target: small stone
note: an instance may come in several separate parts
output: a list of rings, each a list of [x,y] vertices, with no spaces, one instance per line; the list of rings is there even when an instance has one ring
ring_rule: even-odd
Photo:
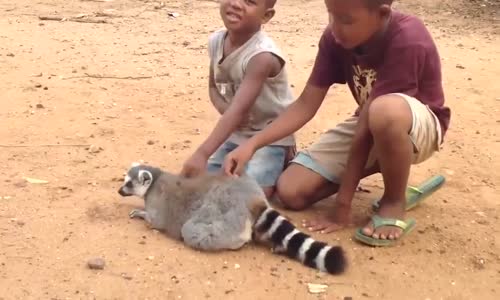
[[[483,270],[485,267],[486,262],[485,259],[481,258],[474,258],[472,262],[475,268],[479,270]]]
[[[21,226],[21,227],[25,225],[25,222],[20,220],[17,220],[16,224],[17,222],[17,225]]]
[[[95,154],[100,152],[104,149],[100,147],[95,145],[91,145],[88,150],[90,153]]]
[[[147,145],[153,145],[156,143],[152,140],[148,140],[147,143]]]
[[[25,180],[22,180],[15,182],[13,185],[18,188],[23,188],[27,186],[27,182]]]
[[[36,103],[36,108],[39,109],[44,109],[45,108],[43,104],[39,103],[37,105]]]
[[[43,90],[48,90],[48,87],[44,87]]]
[[[354,299],[350,296],[346,296],[345,298],[344,296],[344,300],[352,300]]]
[[[43,86],[39,83],[37,83],[36,85],[35,83],[35,88],[40,88]]]
[[[488,225],[490,224],[489,221],[482,219],[478,220],[477,219],[476,223],[482,225]]]
[[[155,257],[153,256],[148,256],[147,259],[150,260],[154,260]]]
[[[9,53],[5,55],[9,57],[13,57],[16,56],[12,53]]]
[[[184,46],[189,46],[190,44],[190,42],[189,41],[185,41],[181,44]]]
[[[174,283],[178,284],[180,281],[174,274],[172,277],[171,275],[171,279]]]
[[[458,65],[457,63],[456,68],[461,69],[465,69],[465,67],[459,64]]]
[[[328,286],[323,284],[319,284],[309,283],[307,284],[309,293],[313,294],[317,294],[324,293],[327,291]]]
[[[138,244],[145,245],[146,243],[146,242],[142,240],[138,242],[140,243]]]
[[[90,259],[87,263],[88,268],[91,269],[96,270],[100,270],[104,269],[105,263],[104,259],[100,258],[92,258],[94,259]]]
[[[234,266],[235,269],[240,269],[240,265],[236,263]]]
[[[132,280],[133,278],[132,276],[125,273],[123,273],[121,274],[122,278],[123,278],[127,280]]]

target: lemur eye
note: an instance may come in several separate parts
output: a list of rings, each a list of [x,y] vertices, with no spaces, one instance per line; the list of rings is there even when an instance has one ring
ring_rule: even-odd
[[[132,188],[133,186],[132,181],[129,181],[124,185],[128,188]]]

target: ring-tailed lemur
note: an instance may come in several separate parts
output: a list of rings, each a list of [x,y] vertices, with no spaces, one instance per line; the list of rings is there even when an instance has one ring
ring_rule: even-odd
[[[191,247],[202,250],[211,251],[227,249],[238,249],[248,242],[253,240],[271,245],[273,252],[282,253],[301,262],[310,267],[333,274],[341,274],[347,265],[343,249],[339,246],[330,246],[325,243],[317,241],[299,230],[277,211],[270,207],[262,190],[255,180],[245,175],[237,178],[222,175],[208,174],[189,179],[175,175],[147,165],[133,164],[126,176],[123,184],[118,191],[121,196],[137,196],[145,200],[145,210],[135,209],[128,214],[132,218],[142,218],[153,228],[164,232],[169,236],[182,240]]]

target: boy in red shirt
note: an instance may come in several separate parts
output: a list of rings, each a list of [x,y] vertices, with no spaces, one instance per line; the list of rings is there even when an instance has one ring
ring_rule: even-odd
[[[378,172],[382,173],[385,189],[376,213],[365,227],[357,231],[355,237],[365,243],[382,246],[391,244],[413,228],[415,221],[411,219],[405,220],[405,194],[411,165],[423,162],[439,149],[449,125],[450,111],[444,104],[439,53],[430,34],[420,19],[391,10],[392,0],[325,0],[330,21],[321,38],[315,64],[306,86],[299,97],[278,119],[227,156],[225,162],[225,170],[228,174],[239,175],[256,150],[296,131],[312,119],[323,101],[331,85],[347,83],[359,107],[354,115],[327,132],[311,147],[299,153],[278,180],[277,195],[284,206],[296,210],[303,210],[318,201],[336,193],[336,206],[330,217],[304,223],[310,230],[328,232],[344,227],[350,220],[351,203],[360,179]]]

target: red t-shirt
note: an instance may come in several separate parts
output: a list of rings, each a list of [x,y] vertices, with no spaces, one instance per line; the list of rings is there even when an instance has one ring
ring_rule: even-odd
[[[403,93],[415,98],[427,105],[435,114],[440,122],[443,136],[448,129],[450,118],[450,109],[444,105],[444,95],[442,85],[441,67],[440,58],[435,43],[425,26],[418,18],[393,11],[391,18],[383,35],[365,45],[369,52],[365,54],[359,54],[355,51],[345,49],[337,43],[332,31],[328,27],[324,32],[319,43],[319,48],[314,66],[308,82],[314,86],[323,87],[328,87],[336,83],[343,84],[347,83],[357,103],[361,105],[367,100],[391,93]]]

